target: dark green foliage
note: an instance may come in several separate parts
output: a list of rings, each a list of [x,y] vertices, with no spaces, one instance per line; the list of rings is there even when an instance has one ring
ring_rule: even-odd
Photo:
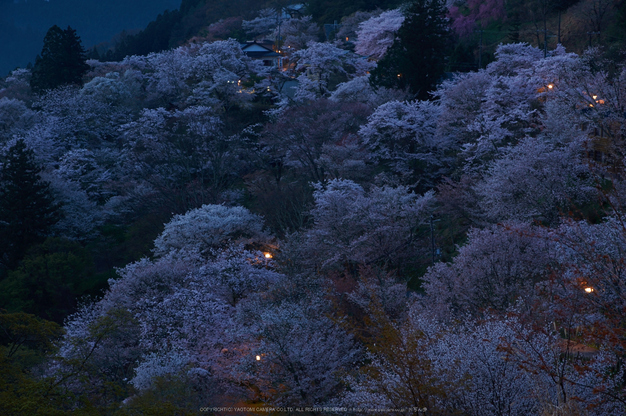
[[[357,11],[369,11],[377,9],[382,9],[384,10],[393,8],[403,3],[403,1],[395,0],[312,0],[307,3],[307,14],[310,14],[314,20],[321,24],[331,24],[335,21],[339,22],[341,18],[349,15]]]
[[[181,4],[181,11],[183,14],[181,22],[175,29],[172,34],[170,43],[173,47],[184,43],[192,37],[197,35],[204,29],[211,24],[232,17],[241,17],[245,20],[252,19],[257,15],[258,10],[267,7],[271,7],[271,1],[240,0],[192,0],[187,13]]]
[[[7,278],[0,282],[0,306],[10,311],[22,311],[35,314],[46,319],[61,323],[66,316],[74,311],[78,297],[89,289],[91,272],[93,267],[90,255],[79,243],[58,238],[49,238],[41,245],[37,246],[30,250],[17,269],[9,272]]]
[[[478,49],[475,40],[474,42],[465,40],[457,40],[447,62],[447,72],[468,72],[477,70],[478,68],[473,50]]]
[[[53,404],[53,389],[51,383],[45,380],[33,377],[29,374],[29,370],[34,366],[42,362],[46,355],[52,351],[63,332],[60,326],[52,322],[46,321],[25,313],[7,313],[0,310],[0,414],[4,416],[13,416],[28,415],[39,416],[68,415]]]
[[[166,11],[162,14],[158,15],[155,21],[150,22],[144,30],[135,35],[124,36],[116,47],[115,52],[110,51],[106,56],[106,60],[120,60],[129,55],[146,55],[149,53],[162,51],[170,48],[170,41],[174,28],[180,24],[182,15],[180,11]]]
[[[198,409],[204,407],[211,397],[204,398],[202,389],[198,389],[191,386],[184,374],[179,375],[170,375],[163,377],[156,377],[153,385],[150,389],[139,392],[126,402],[125,406],[121,407],[119,411],[115,413],[115,416],[167,416],[171,415],[188,416],[198,415]]]
[[[53,322],[43,320],[33,315],[24,313],[12,313],[0,312],[0,346],[6,347],[5,353],[8,358],[14,358],[20,354],[21,350],[26,350],[37,351],[43,354],[50,352],[54,349],[54,342],[62,335],[63,331],[59,325]]]
[[[425,100],[430,98],[429,92],[433,90],[444,74],[447,54],[450,47],[450,36],[445,17],[445,10],[441,2],[437,0],[416,0],[406,12],[406,19],[398,31],[396,40],[390,48],[384,58],[379,61],[376,69],[371,72],[371,81],[374,86],[379,86],[403,89],[408,88],[419,100]]]
[[[579,3],[580,0],[553,0],[550,5],[550,7],[553,11],[560,12],[564,12],[569,8],[578,3]]]
[[[64,30],[55,25],[49,29],[44,39],[44,44],[41,55],[37,56],[32,72],[31,87],[34,91],[39,92],[56,88],[63,85],[81,85],[83,76],[90,67],[85,63],[86,57],[86,53],[75,30],[70,27]]]
[[[43,181],[39,174],[42,170],[35,161],[33,151],[27,148],[25,142],[20,139],[11,147],[3,158],[0,173],[0,264],[8,268],[15,267],[28,248],[44,240],[50,229],[61,217],[59,206],[55,203],[47,182]]]

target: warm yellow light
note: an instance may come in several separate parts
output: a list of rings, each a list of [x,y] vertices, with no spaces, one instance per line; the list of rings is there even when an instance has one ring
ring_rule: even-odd
[[[401,77],[401,74],[397,74],[397,77]]]
[[[589,107],[594,107],[593,104],[589,104]]]
[[[350,40],[349,39],[349,37],[346,37],[346,41]]]
[[[548,87],[550,89],[552,89],[554,87],[553,84],[549,84]]]
[[[584,289],[586,293],[590,293],[594,292],[594,289],[591,287],[587,287]]]
[[[259,361],[261,360],[261,356],[260,355],[256,355],[256,360]]]
[[[594,100],[597,99],[597,95],[593,95],[592,97]]]
[[[270,259],[273,257],[271,253],[267,252],[265,252],[264,255],[265,258]]]
[[[601,100],[596,101],[600,104],[605,104],[605,101],[601,99]]]

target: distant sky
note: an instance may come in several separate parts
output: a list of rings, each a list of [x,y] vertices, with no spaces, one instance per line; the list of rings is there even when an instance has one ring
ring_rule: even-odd
[[[4,76],[16,67],[24,67],[30,62],[34,62],[36,55],[41,52],[46,31],[55,24],[63,28],[70,26],[76,30],[86,48],[108,41],[123,30],[134,30],[143,28],[161,12],[179,8],[181,0],[0,0],[0,76]]]

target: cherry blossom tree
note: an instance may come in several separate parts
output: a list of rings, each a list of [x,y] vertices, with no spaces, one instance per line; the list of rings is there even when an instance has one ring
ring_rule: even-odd
[[[58,162],[58,169],[54,170],[54,174],[66,180],[78,184],[83,191],[88,195],[90,199],[99,203],[104,203],[116,195],[109,183],[116,178],[112,168],[107,168],[111,164],[111,159],[117,156],[117,152],[109,152],[96,149],[96,152],[86,149],[77,148],[70,150],[63,155]]]
[[[369,75],[363,75],[339,84],[336,89],[331,94],[329,98],[332,100],[342,102],[359,102],[367,104],[374,108],[378,107],[390,101],[402,101],[408,98],[406,92],[394,89],[381,88],[373,89],[369,80]]]
[[[623,213],[617,212],[600,224],[589,224],[583,221],[567,221],[554,232],[554,243],[556,247],[557,261],[551,279],[542,286],[546,298],[540,310],[559,327],[568,342],[576,346],[593,346],[598,354],[597,358],[587,363],[580,363],[574,372],[560,376],[564,385],[572,384],[583,391],[590,408],[606,406],[616,409],[606,414],[621,411],[625,405],[623,379],[624,375],[620,363],[623,359],[623,321],[624,295],[622,279],[624,258],[623,254],[624,238]],[[553,370],[552,376],[559,374]]]
[[[110,281],[110,287],[101,300],[85,306],[66,323],[67,333],[56,362],[57,370],[83,376],[95,389],[110,381],[128,389],[129,380],[140,392],[149,389],[162,377],[185,372],[184,382],[193,385],[206,382],[227,384],[233,380],[228,376],[233,360],[224,361],[223,348],[236,350],[246,338],[237,331],[236,306],[255,293],[269,290],[270,286],[283,278],[260,252],[248,251],[239,245],[223,251],[216,251],[216,256],[208,260],[189,247],[165,254],[153,261],[145,258],[118,270],[119,278]],[[68,375],[68,389],[86,389],[79,378],[70,380]],[[220,380],[212,380],[213,375],[220,375]],[[99,372],[90,372],[97,367]]]
[[[361,23],[380,14],[382,10],[377,10],[371,11],[356,11],[348,16],[344,16],[341,20],[341,25],[336,34],[337,44],[347,49],[350,49],[354,48],[354,42],[357,36],[357,32]]]
[[[548,267],[554,253],[542,230],[521,224],[510,224],[505,226],[494,226],[485,230],[472,229],[468,234],[469,242],[459,249],[459,253],[452,263],[437,263],[425,274],[423,286],[427,295],[425,302],[443,319],[467,314],[478,315],[488,309],[503,312],[515,304],[518,299],[532,299],[535,292],[534,287],[536,283],[547,280],[549,276]]]
[[[476,133],[468,128],[481,112],[483,103],[486,101],[486,91],[492,80],[490,76],[483,71],[455,75],[453,80],[444,81],[437,90],[435,94],[442,109],[438,122],[438,126],[440,134],[452,137],[461,143],[469,142],[476,139]]]
[[[54,172],[43,176],[50,183],[51,191],[55,198],[61,205],[62,219],[53,226],[55,234],[69,238],[82,239],[88,239],[94,237],[97,233],[98,227],[102,225],[106,217],[103,207],[94,202],[89,196],[81,187],[79,183],[63,178]]]
[[[244,20],[242,23],[242,27],[248,35],[254,38],[261,38],[270,35],[279,23],[281,18],[280,12],[272,8],[267,8],[259,11],[259,15],[252,20]]]
[[[536,381],[531,373],[523,370],[515,360],[510,359],[503,346],[503,340],[515,339],[522,330],[519,323],[513,318],[498,319],[489,317],[485,322],[466,320],[458,327],[446,328],[427,354],[432,357],[436,370],[452,388],[445,389],[450,406],[465,414],[478,416],[535,414],[542,407],[540,394],[536,389]]]
[[[14,135],[29,129],[32,125],[36,118],[34,112],[28,108],[23,101],[6,97],[2,97],[0,100],[0,134],[5,138],[9,138]]]
[[[206,203],[218,202],[223,191],[241,175],[243,176],[248,165],[243,162],[247,144],[237,135],[228,138],[222,131],[223,124],[211,107],[201,106],[192,106],[180,111],[170,112],[162,108],[144,110],[138,120],[121,126],[123,137],[126,139],[124,157],[128,161],[126,175],[134,179],[140,184],[148,184],[153,190],[153,198],[167,204],[174,212],[184,212],[191,208],[196,208]]]
[[[340,374],[360,361],[360,352],[358,346],[353,339],[341,326],[341,322],[335,322],[329,317],[331,304],[314,295],[312,299],[295,302],[284,300],[280,303],[274,298],[274,305],[264,302],[249,303],[242,307],[240,313],[246,313],[241,325],[251,339],[257,339],[248,353],[242,356],[237,368],[239,377],[249,385],[253,385],[258,392],[256,398],[263,402],[275,405],[287,406],[291,403],[299,406],[316,405],[326,402],[336,394],[341,385]]]
[[[266,74],[268,68],[263,67],[262,63],[246,56],[237,41],[232,39],[223,41],[197,43],[158,53],[152,53],[145,57],[126,57],[121,64],[126,70],[139,71],[143,74],[142,83],[145,87],[147,104],[153,107],[174,105],[180,109],[190,105],[221,105],[226,109],[236,106],[244,106],[251,98],[251,94],[243,94],[242,89],[238,82],[254,76]]]
[[[171,221],[166,224],[163,232],[155,241],[155,247],[154,251],[157,256],[162,256],[168,253],[179,251],[188,252],[209,253],[213,249],[218,249],[233,243],[258,241],[268,238],[263,232],[263,220],[243,207],[228,207],[221,205],[203,205],[184,214],[175,216]]]
[[[119,135],[117,131],[118,126],[130,120],[130,115],[127,109],[113,107],[106,102],[102,102],[81,94],[80,90],[68,87],[53,90],[43,96],[33,104],[33,108],[39,111],[42,120],[30,130],[22,134],[26,139],[34,144],[35,151],[48,161],[57,159],[68,149],[78,147],[85,147],[87,143],[97,144],[99,148],[102,143],[108,143]],[[41,151],[36,150],[41,147]]]
[[[283,21],[280,27],[280,34],[281,40],[279,45],[283,51],[288,52],[305,48],[309,42],[313,42],[317,40],[319,36],[319,28],[317,24],[313,22],[311,16],[306,16],[299,18],[291,18]],[[279,34],[276,28],[274,32],[274,37],[278,39]]]
[[[296,63],[296,71],[301,72],[298,78],[299,85],[295,95],[296,100],[303,101],[310,100],[320,97],[326,97],[341,82],[357,76],[363,75],[372,68],[373,64],[355,54],[339,48],[329,43],[310,42],[307,48],[293,53],[291,57]]]
[[[481,171],[486,166],[485,162],[498,157],[502,149],[509,145],[514,145],[527,135],[536,136],[545,128],[543,121],[549,118],[553,124],[555,117],[545,117],[546,105],[553,103],[557,97],[580,95],[575,93],[586,72],[580,58],[558,49],[553,55],[543,60],[541,51],[526,44],[500,45],[496,53],[496,60],[488,65],[487,70],[460,76],[453,80],[445,82],[435,94],[440,100],[442,111],[438,127],[441,134],[457,141],[465,171]],[[568,118],[575,117],[574,111],[562,109]],[[574,100],[568,99],[575,107]]]
[[[571,206],[581,206],[596,194],[595,187],[590,179],[587,167],[582,159],[583,147],[581,141],[574,141],[566,148],[551,147],[544,138],[538,139],[526,138],[491,165],[485,177],[476,187],[477,194],[481,196],[486,215],[491,221],[514,220],[526,221],[534,219],[548,223],[555,223],[561,214],[569,212]]]
[[[97,102],[103,102],[113,106],[120,106],[130,110],[136,112],[142,104],[142,98],[145,99],[145,93],[142,91],[145,86],[145,79],[142,73],[137,70],[129,69],[122,72],[114,71],[109,72],[102,76],[96,77],[84,85],[80,93],[91,98]]]
[[[271,162],[280,161],[281,165],[292,169],[301,177],[314,181],[321,181],[338,174],[339,169],[350,175],[350,169],[340,167],[344,163],[354,165],[359,162],[359,153],[351,154],[345,154],[345,148],[354,149],[352,138],[361,124],[365,122],[370,110],[367,106],[357,103],[343,104],[323,99],[319,99],[308,104],[290,108],[285,111],[275,123],[267,125],[262,134],[262,142],[268,146],[267,150],[273,158]],[[343,156],[339,153],[344,151]]]
[[[30,69],[23,68],[19,68],[12,71],[4,80],[3,87],[0,91],[0,97],[5,97],[13,99],[18,99],[29,103],[32,99],[32,92],[30,86],[30,79],[32,74]]]
[[[315,197],[315,207],[311,212],[315,226],[306,234],[306,250],[309,254],[310,262],[318,267],[327,268],[340,268],[354,264],[385,264],[396,267],[411,261],[419,251],[418,228],[427,220],[429,208],[433,198],[432,192],[421,196],[411,193],[404,187],[373,187],[367,192],[359,185],[351,181],[338,179],[316,185]]]
[[[368,123],[362,126],[359,131],[359,135],[368,150],[374,163],[388,166],[389,170],[400,178],[401,183],[412,186],[416,186],[420,189],[427,189],[433,186],[434,182],[445,172],[447,161],[447,154],[451,147],[451,143],[441,139],[437,132],[437,123],[441,108],[436,104],[429,102],[404,102],[392,101],[379,106],[376,110],[368,119]]]
[[[387,50],[395,41],[396,33],[404,21],[405,17],[400,9],[386,11],[359,24],[359,28],[356,33],[357,37],[355,45],[355,52],[374,60],[378,60],[382,58]]]

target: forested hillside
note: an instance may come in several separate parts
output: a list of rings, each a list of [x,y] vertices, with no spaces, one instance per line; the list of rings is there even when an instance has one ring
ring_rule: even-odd
[[[310,15],[286,12],[283,4],[246,15],[225,15],[177,47],[109,61],[87,59],[74,31],[51,27],[36,67],[14,70],[0,85],[0,414],[9,415],[386,414],[417,415],[623,415],[626,411],[626,268],[625,184],[626,71],[617,40],[575,52],[553,43],[501,42],[490,57],[469,46],[462,62],[463,26],[482,31],[495,20],[501,4],[471,1],[447,6],[434,0],[417,0],[397,8],[345,10],[341,24],[329,33]],[[275,53],[266,61],[245,54],[232,32],[245,39],[273,39]],[[574,16],[572,8],[601,3],[585,0],[566,7],[562,15]],[[476,66],[453,71],[454,60]],[[618,24],[619,8],[611,6],[612,24]]]

